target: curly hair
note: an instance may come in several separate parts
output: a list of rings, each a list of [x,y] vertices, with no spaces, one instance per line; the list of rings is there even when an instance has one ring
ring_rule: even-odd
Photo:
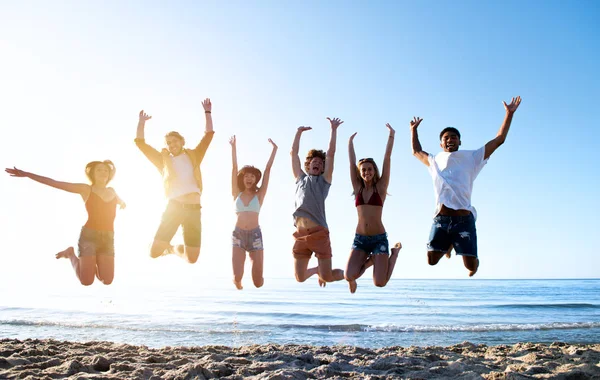
[[[444,133],[449,132],[455,133],[458,137],[460,141],[461,136],[459,131],[456,128],[452,127],[446,127],[441,131],[439,137],[441,141],[444,134]]]
[[[85,168],[85,172],[87,177],[94,186],[95,182],[93,174],[96,166],[102,164],[107,166],[109,171],[109,175],[107,183],[112,180],[116,172],[116,168],[112,161],[108,160],[102,161],[93,161],[88,163]]]
[[[322,159],[324,164],[325,164],[326,158],[326,152],[322,150],[312,149],[308,152],[304,165],[305,171],[308,172],[310,171],[310,163],[313,159],[317,157]],[[324,171],[324,165],[323,166],[323,173]]]
[[[253,175],[257,178],[253,186],[252,190],[256,192],[260,189],[258,186],[258,182],[260,181],[262,174],[259,169],[255,167],[250,165],[246,165],[239,170],[237,176],[237,183],[239,191],[244,191],[245,187],[244,182],[244,175],[248,173]]]

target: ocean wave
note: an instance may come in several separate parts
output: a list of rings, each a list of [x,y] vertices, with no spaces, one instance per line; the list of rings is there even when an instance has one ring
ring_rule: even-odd
[[[511,304],[497,305],[493,305],[487,306],[494,308],[503,308],[526,309],[600,309],[600,305],[585,303],[544,303],[542,304]]]
[[[600,328],[600,322],[572,322],[568,323],[556,322],[551,323],[529,324],[489,324],[467,325],[411,325],[407,326],[385,325],[363,325],[359,324],[337,325],[280,325],[279,328],[294,329],[312,329],[332,331],[363,332],[418,333],[439,332],[445,332],[449,333],[456,332],[486,332],[519,331],[554,330],[579,329],[589,329]]]
[[[197,333],[218,335],[221,334],[248,334],[265,333],[265,330],[249,329],[240,330],[236,324],[232,324],[222,325],[223,329],[193,328],[187,326],[173,327],[168,327],[159,325],[155,325],[147,327],[143,326],[129,326],[125,325],[121,322],[117,322],[113,324],[86,323],[46,321],[36,321],[11,319],[13,320],[0,320],[0,325],[31,327],[49,327],[79,329],[104,329],[143,332],[178,333]]]

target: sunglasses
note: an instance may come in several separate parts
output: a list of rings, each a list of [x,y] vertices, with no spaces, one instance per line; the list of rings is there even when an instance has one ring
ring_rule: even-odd
[[[358,163],[367,162],[374,162],[374,159],[372,158],[361,158],[358,162]]]

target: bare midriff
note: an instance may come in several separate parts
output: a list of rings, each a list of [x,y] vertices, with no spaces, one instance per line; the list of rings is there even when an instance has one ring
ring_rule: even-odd
[[[244,211],[237,214],[237,218],[236,227],[245,230],[252,230],[259,227],[259,214],[255,212],[248,211]]]
[[[438,215],[449,216],[467,216],[471,214],[471,211],[467,210],[462,210],[464,209],[457,210],[449,208],[444,205],[443,204]]]
[[[172,199],[172,200],[185,204],[200,204],[200,194],[198,193],[188,193]]]
[[[303,229],[314,228],[320,226],[320,225],[311,219],[310,218],[302,217],[296,217],[295,223],[297,228],[297,230]]]
[[[367,205],[360,205],[357,207],[358,215],[358,224],[356,229],[356,233],[360,235],[367,236],[372,236],[382,234],[386,232],[382,222],[382,213],[383,207],[379,206]]]

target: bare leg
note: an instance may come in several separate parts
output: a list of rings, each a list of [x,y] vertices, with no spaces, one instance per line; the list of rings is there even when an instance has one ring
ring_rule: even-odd
[[[175,254],[175,247],[174,247],[168,242],[161,241],[157,240],[154,240],[150,252],[150,256],[153,258],[157,258],[163,256],[165,256],[171,254]]]
[[[262,287],[264,283],[263,272],[263,250],[254,251],[249,253],[250,258],[252,265],[252,274],[253,282],[256,288]]]
[[[353,249],[350,254],[345,273],[345,278],[348,282],[350,292],[355,294],[357,287],[356,280],[362,276],[368,266],[372,265],[372,260],[370,260],[369,255],[363,251],[358,249]]]
[[[453,245],[451,245],[448,250],[446,254],[444,255],[449,259],[451,258],[451,254],[453,247]]]
[[[189,263],[192,264],[196,263],[199,257],[200,251],[200,247],[194,247],[177,245],[176,248],[177,253],[181,258],[185,260]]]
[[[234,284],[238,290],[243,289],[242,280],[244,272],[244,268],[246,256],[246,252],[242,248],[238,247],[233,247],[232,252],[233,281]]]
[[[394,245],[394,246],[391,250],[391,254],[388,261],[388,269],[386,285],[390,279],[392,275],[398,256],[399,253],[403,245],[399,242]]]
[[[479,259],[475,257],[469,256],[463,256],[463,262],[465,267],[470,271],[469,276],[470,277],[471,277],[477,272],[479,264]]]
[[[326,259],[318,259],[318,274],[321,281],[319,282],[321,286],[325,285],[321,283],[340,281],[344,279],[344,271],[340,269],[332,269],[332,261],[330,257]]]
[[[314,275],[318,273],[318,267],[308,268],[308,264],[311,257],[295,257],[295,277],[298,282],[303,282],[307,279]]]
[[[96,276],[104,285],[109,285],[113,282],[114,276],[114,256],[106,255],[97,255],[96,258],[96,263],[97,267]]]
[[[91,285],[94,281],[96,270],[96,256],[85,256],[80,258],[76,256],[73,247],[68,247],[68,248],[56,254],[56,259],[65,258],[69,259],[77,277],[82,285],[87,286]]]
[[[432,251],[428,251],[427,253],[428,261],[429,265],[436,265],[442,257],[446,255],[447,252]]]

